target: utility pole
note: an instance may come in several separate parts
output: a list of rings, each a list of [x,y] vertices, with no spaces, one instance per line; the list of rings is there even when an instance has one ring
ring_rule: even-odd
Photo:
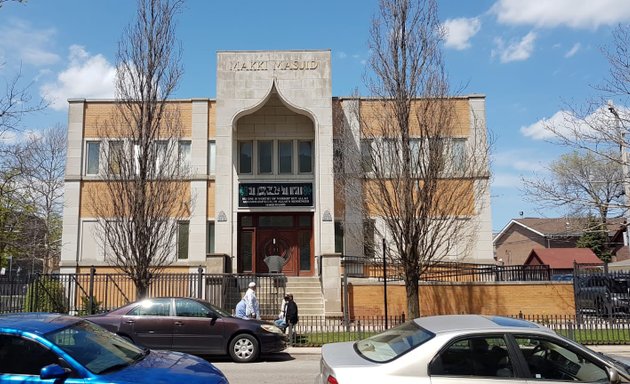
[[[611,99],[608,102],[608,109],[615,118],[616,129],[620,135],[620,140],[619,144],[623,178],[622,180],[626,207],[630,207],[630,188],[628,160],[627,145],[628,132],[625,128],[622,120]],[[628,229],[628,217],[626,217],[626,229],[624,237],[624,246],[629,246],[630,244]]]
[[[385,329],[388,329],[388,315],[387,292],[387,273],[386,250],[386,240],[384,236],[382,240],[383,254],[383,269],[384,291],[384,305],[385,325]]]

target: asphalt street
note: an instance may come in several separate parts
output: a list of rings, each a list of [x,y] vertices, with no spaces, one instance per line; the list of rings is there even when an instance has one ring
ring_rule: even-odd
[[[319,371],[320,348],[290,348],[285,352],[262,357],[259,361],[253,363],[241,364],[234,363],[226,358],[214,358],[208,359],[226,375],[231,384],[276,384],[280,383],[303,384],[314,384],[315,378]]]

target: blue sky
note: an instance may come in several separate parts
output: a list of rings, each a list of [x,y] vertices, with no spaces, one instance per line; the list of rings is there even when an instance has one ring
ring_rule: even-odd
[[[609,69],[600,48],[611,43],[611,31],[619,23],[630,22],[630,0],[536,0],[439,0],[440,16],[449,32],[444,48],[445,60],[453,88],[462,89],[461,94],[486,94],[487,124],[496,139],[493,155],[492,205],[493,229],[499,230],[522,211],[525,216],[556,216],[562,212],[540,212],[535,205],[525,201],[520,190],[520,179],[544,172],[544,166],[568,150],[545,142],[541,121],[551,119],[564,109],[565,103],[580,104],[595,94],[591,86],[602,82]],[[332,52],[333,96],[349,96],[355,88],[362,89],[362,76],[368,54],[367,43],[369,24],[378,4],[377,0],[263,1],[258,0],[222,1],[188,0],[178,19],[178,34],[183,50],[184,77],[174,97],[215,97],[216,52],[221,50],[328,49]],[[135,0],[90,1],[80,0],[30,0],[25,4],[5,3],[0,11],[0,81],[11,78],[21,66],[24,82],[32,82],[31,90],[35,97],[42,95],[51,102],[51,108],[24,120],[22,129],[35,131],[58,123],[67,124],[67,98],[110,98],[113,94],[114,63],[117,46],[122,30],[135,16]]]

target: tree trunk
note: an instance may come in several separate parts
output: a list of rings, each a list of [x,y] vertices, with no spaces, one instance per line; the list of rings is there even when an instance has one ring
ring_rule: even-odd
[[[405,280],[406,297],[407,305],[408,319],[412,319],[416,318],[420,316],[419,292],[418,277],[416,273],[416,276],[410,277],[406,277]]]

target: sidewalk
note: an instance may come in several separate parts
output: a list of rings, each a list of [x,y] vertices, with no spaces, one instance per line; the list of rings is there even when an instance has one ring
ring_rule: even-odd
[[[320,355],[321,353],[321,347],[289,347],[282,352],[287,353],[291,355]]]
[[[626,358],[630,358],[630,345],[592,345],[587,347],[595,351],[610,355],[618,356]]]

